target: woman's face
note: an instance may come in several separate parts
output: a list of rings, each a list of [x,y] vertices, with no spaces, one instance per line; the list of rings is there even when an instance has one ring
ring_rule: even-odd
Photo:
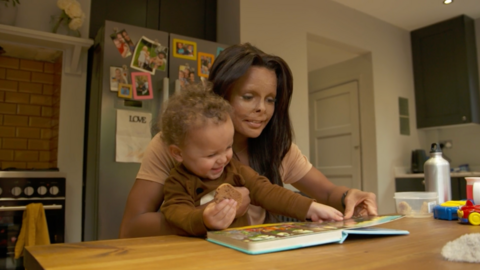
[[[117,39],[121,42],[123,42],[121,43],[125,42],[124,38],[123,37],[119,32],[117,35]]]
[[[233,108],[233,112],[232,119],[234,124],[236,135],[240,135],[246,138],[255,138],[259,136],[271,118],[274,112],[277,84],[276,72],[263,67],[251,67],[234,85],[228,100]]]
[[[115,45],[117,48],[121,48],[122,47],[122,43],[117,39],[115,39],[113,40]]]

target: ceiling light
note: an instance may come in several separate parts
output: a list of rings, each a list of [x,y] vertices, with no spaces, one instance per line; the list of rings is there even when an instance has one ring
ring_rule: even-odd
[[[447,5],[453,3],[453,0],[444,0],[443,3]]]

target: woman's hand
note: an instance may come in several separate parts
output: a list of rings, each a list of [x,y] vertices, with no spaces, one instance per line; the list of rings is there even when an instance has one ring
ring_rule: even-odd
[[[215,230],[219,230],[228,228],[232,223],[235,218],[237,210],[236,211],[237,202],[232,199],[226,199],[218,203],[212,202],[207,205],[203,213],[203,220],[205,225],[208,229]]]
[[[236,187],[234,188],[242,194],[242,201],[239,207],[236,212],[236,216],[234,217],[238,218],[246,214],[249,208],[250,203],[249,190],[245,187]]]
[[[330,220],[339,221],[343,220],[343,214],[335,208],[322,204],[317,203],[313,201],[307,213],[307,218],[311,219],[312,221],[319,222],[326,221]]]
[[[356,189],[350,189],[347,194],[344,200],[345,206],[345,214],[344,212],[345,219],[351,218],[353,216],[377,215],[377,210],[376,195],[370,192],[366,192]]]

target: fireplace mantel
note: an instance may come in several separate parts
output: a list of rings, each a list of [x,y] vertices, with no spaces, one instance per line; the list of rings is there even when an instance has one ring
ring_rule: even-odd
[[[40,47],[50,49],[62,50],[65,55],[63,66],[64,66],[64,72],[70,74],[82,74],[82,69],[79,64],[82,51],[88,50],[94,43],[92,39],[88,39],[75,37],[40,31],[18,27],[0,24],[0,42],[7,42],[13,44],[18,44],[24,46]]]

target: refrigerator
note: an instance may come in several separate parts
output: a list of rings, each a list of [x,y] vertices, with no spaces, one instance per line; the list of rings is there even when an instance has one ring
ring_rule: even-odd
[[[228,46],[223,44],[110,21],[105,21],[104,25],[97,33],[94,45],[89,52],[89,82],[87,92],[84,165],[83,205],[82,216],[83,223],[82,232],[82,241],[113,239],[118,238],[120,226],[128,194],[134,183],[141,161],[119,161],[117,143],[117,111],[126,111],[133,114],[152,114],[147,135],[150,139],[159,131],[155,124],[162,109],[162,104],[176,91],[181,91],[181,86],[188,82],[181,83],[179,79],[180,70],[186,75],[187,67],[192,81],[200,82],[208,77],[209,68],[217,54]],[[142,96],[138,82],[134,83],[131,74],[150,73],[149,95]],[[132,88],[128,92],[138,93],[137,97],[123,95],[125,77]],[[186,45],[186,50],[172,50],[174,44],[179,47]],[[146,50],[150,59],[146,59],[140,55],[142,50]],[[123,39],[117,35],[122,34],[125,44],[119,45],[118,40]],[[120,78],[116,85],[113,78]],[[164,58],[155,60],[156,56]],[[117,77],[119,71],[121,75]]]

